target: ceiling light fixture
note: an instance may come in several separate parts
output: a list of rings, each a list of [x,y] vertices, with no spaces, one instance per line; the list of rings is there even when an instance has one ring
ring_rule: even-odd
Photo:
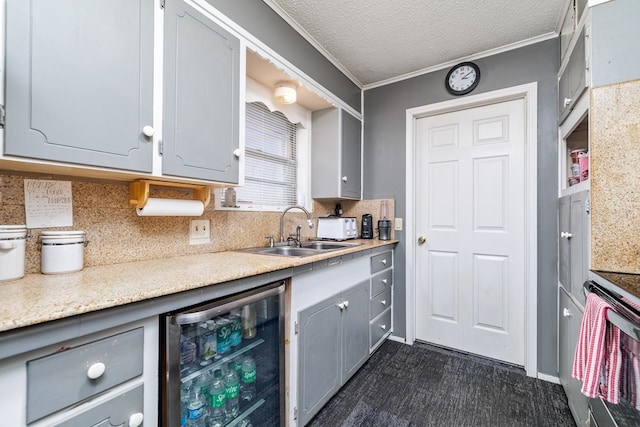
[[[295,103],[297,99],[297,95],[296,88],[295,84],[291,82],[279,82],[276,86],[274,93],[274,97],[277,102],[283,104],[291,104]]]

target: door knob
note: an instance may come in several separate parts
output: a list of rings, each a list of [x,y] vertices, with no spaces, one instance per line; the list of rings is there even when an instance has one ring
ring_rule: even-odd
[[[422,245],[423,244],[426,242],[426,238],[423,236],[419,236],[417,242],[418,240],[418,244]]]

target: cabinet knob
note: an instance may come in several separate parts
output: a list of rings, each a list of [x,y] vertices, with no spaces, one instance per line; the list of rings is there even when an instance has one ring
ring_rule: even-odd
[[[386,300],[380,300],[380,303],[384,306],[386,306]]]
[[[386,325],[382,324],[381,326],[380,324],[380,328],[383,330],[386,330]]]
[[[344,310],[345,307],[344,302],[342,302],[335,305],[341,310]]]
[[[233,152],[233,154],[236,158],[240,158],[240,157],[242,153],[243,152],[239,149],[235,149]]]
[[[572,99],[570,98],[564,98],[564,107],[565,107],[569,106],[572,102]]]
[[[386,279],[382,279],[381,282],[386,285],[388,283],[388,279],[384,278]]]
[[[143,413],[135,413],[130,416],[129,421],[129,427],[137,427],[141,426],[144,418]]]
[[[571,317],[572,315],[572,314],[568,308],[563,308],[563,316],[566,317]]]
[[[97,362],[90,366],[87,372],[88,379],[89,378],[93,380],[100,378],[104,373],[106,369],[106,368],[105,364],[101,362]]]
[[[147,125],[143,127],[142,131],[144,135],[148,137],[152,137],[153,136],[155,132],[153,127],[148,125]]]
[[[572,234],[568,232],[561,232],[560,236],[561,238],[565,238],[570,239],[572,236]]]
[[[346,183],[348,181],[348,177],[347,176],[343,176],[342,179],[342,181]]]
[[[344,304],[343,302],[345,308],[349,306],[349,301],[347,300],[345,302],[344,300]]]
[[[387,263],[387,260],[386,259],[382,259],[380,262],[384,265],[388,264]]]

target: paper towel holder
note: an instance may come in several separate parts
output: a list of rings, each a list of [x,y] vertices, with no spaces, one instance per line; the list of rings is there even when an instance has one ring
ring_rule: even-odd
[[[210,202],[211,196],[211,188],[206,186],[196,184],[178,183],[153,180],[137,180],[130,183],[130,199],[129,203],[140,209],[145,206],[149,198],[149,189],[151,185],[179,188],[189,188],[193,190],[193,200],[201,201],[206,208]]]

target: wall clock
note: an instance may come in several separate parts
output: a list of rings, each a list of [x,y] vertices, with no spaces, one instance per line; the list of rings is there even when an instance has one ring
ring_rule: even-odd
[[[474,90],[477,86],[480,80],[480,70],[478,66],[471,62],[463,62],[452,67],[446,75],[445,85],[448,92],[457,96],[464,95]]]

